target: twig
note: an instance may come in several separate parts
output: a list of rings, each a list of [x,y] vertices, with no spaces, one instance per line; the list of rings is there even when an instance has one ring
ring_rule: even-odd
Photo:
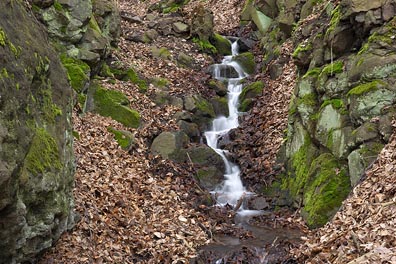
[[[241,206],[243,202],[246,195],[246,193],[243,193],[243,194],[239,199],[237,202],[237,203],[233,209],[234,212],[237,212]]]

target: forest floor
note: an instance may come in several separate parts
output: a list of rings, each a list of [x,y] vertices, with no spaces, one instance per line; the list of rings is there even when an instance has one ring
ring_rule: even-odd
[[[121,81],[111,82],[103,78],[100,82],[107,88],[121,91],[127,95],[131,103],[131,108],[138,110],[142,117],[142,126],[137,129],[126,128],[112,119],[89,113],[82,114],[77,107],[74,112],[74,130],[80,133],[74,144],[77,168],[74,194],[76,209],[81,218],[73,230],[63,235],[53,248],[47,251],[39,263],[185,263],[198,256],[199,248],[216,241],[216,234],[232,235],[244,240],[255,236],[249,231],[240,229],[234,223],[234,214],[227,210],[214,210],[207,201],[207,193],[196,186],[193,169],[152,155],[149,148],[153,138],[162,132],[178,129],[173,115],[182,109],[168,105],[159,106],[153,100],[154,88],[151,84],[146,93],[141,93],[135,84]],[[395,215],[395,197],[396,139],[394,135],[391,141],[367,174],[367,180],[355,190],[331,223],[318,230],[312,231],[303,236],[304,243],[300,246],[292,243],[281,245],[290,250],[299,262],[324,263],[344,263],[373,250],[385,252],[389,245],[380,244],[395,232],[395,220],[389,218]],[[169,93],[176,95],[207,94],[206,82],[209,78],[205,70],[215,59],[198,51],[198,47],[189,40],[172,36],[159,36],[152,44],[138,43],[126,40],[125,37],[128,33],[142,31],[141,24],[122,21],[122,32],[119,49],[112,55],[126,66],[133,67],[147,79],[162,78],[169,80]],[[259,148],[260,159],[245,161],[257,168],[272,168],[276,161],[276,153],[281,145],[287,120],[287,109],[296,77],[296,70],[291,59],[284,67],[282,76],[272,81],[266,73],[250,76],[252,80],[264,80],[266,87],[265,91],[249,114],[243,119],[239,140],[249,140]],[[215,14],[215,32],[230,36],[239,26],[239,14],[244,1],[230,0],[223,1],[209,0],[204,2]],[[280,211],[260,220],[265,226],[281,229],[289,226],[307,232],[298,215]],[[159,1],[118,0],[120,10],[144,18],[150,5]],[[117,129],[128,130],[135,135],[136,146],[129,152],[122,150],[108,130],[110,126]],[[180,51],[194,58],[197,69],[180,68],[174,60]],[[246,259],[250,257],[259,259],[248,263],[268,263],[268,253],[245,248],[241,256]],[[151,53],[152,46],[166,47],[172,56],[167,60],[156,58]],[[262,176],[273,174],[271,170],[262,172],[255,170],[246,180],[253,183],[259,177],[265,181]],[[282,47],[282,57],[289,57],[294,48],[287,41]],[[187,15],[198,1],[191,1],[183,10]],[[269,243],[272,248],[276,248],[277,238]],[[238,263],[238,255],[232,261],[226,263]],[[326,258],[338,260],[326,262]],[[280,253],[285,258],[285,251]]]

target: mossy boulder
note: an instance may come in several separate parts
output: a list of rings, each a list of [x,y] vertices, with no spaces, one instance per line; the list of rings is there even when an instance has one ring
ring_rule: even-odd
[[[306,221],[309,227],[314,228],[324,225],[337,212],[343,201],[346,198],[350,191],[351,187],[346,165],[342,164],[332,155],[328,153],[324,153],[315,158],[309,168],[307,176],[307,181],[304,187],[303,206],[302,214]]]
[[[1,60],[0,75],[0,150],[0,263],[37,263],[37,256],[53,245],[65,231],[70,230],[75,223],[73,194],[75,165],[74,166],[72,124],[73,91],[68,82],[66,73],[60,62],[58,55],[48,41],[48,35],[31,12],[27,10],[23,1],[6,1],[0,1],[0,56]]]
[[[220,96],[224,96],[226,95],[228,91],[227,84],[226,82],[214,79],[211,79],[208,83],[209,88],[213,89],[216,93],[216,94]]]
[[[126,130],[118,130],[112,127],[108,127],[107,130],[113,134],[115,139],[121,148],[128,151],[129,150],[133,147],[136,142],[135,143],[135,138],[133,134],[130,132]]]
[[[216,116],[226,116],[226,118],[229,114],[228,101],[226,97],[221,97],[217,96],[213,98],[210,101],[213,106]]]
[[[135,128],[139,127],[140,123],[140,114],[135,110],[129,108],[129,101],[127,97],[122,93],[115,90],[110,90],[102,87],[96,82],[94,82],[89,89],[92,96],[93,102],[93,111],[101,115],[106,117],[110,117],[128,127]]]
[[[125,69],[121,67],[110,67],[110,71],[112,75],[113,74],[115,78],[124,81],[128,81],[137,85],[139,89],[140,92],[146,92],[148,87],[148,83],[147,80],[140,76],[140,75],[133,67]]]
[[[242,91],[239,97],[240,104],[238,108],[239,111],[244,112],[250,110],[253,105],[253,99],[261,95],[264,88],[264,83],[261,81],[257,81],[245,86]]]
[[[231,42],[226,38],[220,35],[221,34],[214,33],[209,39],[210,41],[216,49],[219,55],[231,55]]]
[[[237,55],[232,59],[236,62],[237,62],[244,71],[245,73],[249,74],[253,74],[255,70],[255,64],[254,57],[253,53],[249,52],[245,52]]]
[[[90,80],[90,67],[84,62],[80,60],[69,57],[67,55],[63,54],[61,56],[61,61],[67,72],[71,86],[77,93],[81,93],[86,87]]]
[[[155,58],[159,58],[163,59],[168,60],[171,58],[171,54],[167,48],[163,47],[160,48],[153,46],[151,49],[152,56]]]
[[[214,189],[219,186],[223,180],[223,177],[224,173],[216,167],[214,166],[208,166],[210,167],[199,168],[196,172],[196,176],[201,187],[202,187],[210,191],[216,190]]]

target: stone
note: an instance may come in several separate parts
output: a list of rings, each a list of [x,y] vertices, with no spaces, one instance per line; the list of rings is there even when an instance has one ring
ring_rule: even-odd
[[[252,208],[254,210],[261,210],[268,209],[270,207],[269,203],[268,203],[266,198],[262,197],[254,197],[251,202]]]
[[[234,67],[230,65],[218,64],[213,64],[208,67],[206,71],[207,73],[212,74],[213,77],[219,76],[219,77],[227,79],[234,78],[238,78],[239,76],[238,72],[237,71]]]
[[[172,27],[173,31],[177,33],[178,34],[188,34],[189,32],[189,26],[186,24],[182,22],[176,22],[172,24]]]
[[[272,19],[275,19],[277,16],[279,12],[277,5],[276,0],[261,0],[263,1],[258,1],[256,4],[257,9],[265,15]]]
[[[256,11],[252,13],[252,20],[255,24],[259,30],[262,34],[266,33],[272,22],[272,19],[261,12],[257,10],[254,10]]]
[[[107,38],[111,46],[116,47],[121,33],[121,16],[119,11],[115,0],[96,0],[92,2],[92,12],[95,18],[103,36]]]
[[[167,48],[163,47],[160,48],[153,46],[151,49],[152,56],[156,58],[160,58],[166,60],[170,59],[171,58],[171,54]]]
[[[190,30],[190,35],[193,36],[197,36],[200,40],[204,41],[208,41],[209,37],[213,35],[214,22],[214,18],[213,14],[211,10],[207,9],[201,4],[199,4],[193,9]]]
[[[217,167],[213,166],[208,166],[210,167],[199,168],[196,173],[196,176],[201,187],[206,189],[210,191],[214,191],[216,187],[220,185],[223,179],[223,172],[218,169]]]
[[[226,97],[221,97],[217,96],[211,99],[210,98],[210,102],[213,106],[214,111],[216,116],[223,116],[227,117],[229,114],[228,101]]]
[[[383,4],[384,1],[380,0],[346,0],[348,1],[344,1],[345,6],[349,7],[348,8],[347,10],[351,13],[348,14],[353,14],[362,12],[366,12],[370,10],[380,8]]]
[[[199,129],[197,124],[183,120],[179,120],[177,123],[178,127],[179,125],[180,130],[187,134],[191,140],[197,142],[199,141],[200,133]]]
[[[182,162],[187,159],[185,152],[182,151],[187,145],[189,141],[188,137],[185,133],[180,131],[174,132],[163,132],[155,138],[151,145],[150,150],[155,155],[159,155],[165,159],[169,159]]]
[[[332,132],[343,127],[344,121],[345,118],[340,114],[339,110],[334,108],[330,103],[329,105],[325,106],[319,113],[319,114],[316,131],[316,137],[320,142],[323,146],[327,146],[329,138]]]
[[[124,130],[118,130],[112,127],[108,127],[107,130],[113,134],[115,139],[121,148],[127,151],[131,150],[134,146],[136,143],[135,137],[134,136],[130,131]]]
[[[75,223],[76,216],[74,212],[73,189],[75,167],[74,163],[72,125],[73,91],[69,84],[65,71],[60,62],[58,55],[49,43],[47,33],[38,21],[26,8],[23,1],[0,1],[0,33],[2,41],[0,41],[1,72],[0,99],[0,252],[0,263],[34,263],[38,261],[37,257],[54,244],[64,232],[71,229]]]
[[[354,134],[358,143],[362,143],[367,142],[374,139],[378,137],[378,125],[369,121],[367,121],[357,128],[354,132]]]
[[[86,111],[92,111],[106,117],[110,117],[115,120],[126,126],[126,127],[137,128],[140,126],[140,114],[135,110],[129,108],[129,101],[127,97],[122,93],[115,90],[109,90],[102,87],[96,82],[93,82],[90,87],[88,93],[88,97],[87,101],[91,101],[91,103],[86,103],[90,105]]]
[[[248,74],[253,74],[255,70],[255,66],[254,55],[250,52],[245,52],[237,55],[233,58],[234,61],[238,63],[243,70]]]
[[[226,38],[216,33],[214,33],[210,38],[209,40],[217,50],[218,54],[224,55],[231,55],[231,42]]]
[[[262,81],[258,81],[253,83],[252,83],[243,87],[242,91],[239,97],[239,99],[240,103],[238,107],[238,111],[245,112],[251,109],[253,100],[251,100],[261,95],[264,87],[264,85]]]
[[[177,57],[176,60],[178,64],[179,65],[180,65],[187,68],[194,68],[194,64],[195,64],[194,58],[182,52],[180,52]]]
[[[140,17],[129,12],[123,11],[120,14],[121,18],[129,22],[133,23],[142,24],[143,22],[143,21]]]
[[[224,96],[227,95],[228,91],[227,84],[225,82],[214,79],[211,79],[208,84],[209,88],[213,89],[216,93],[216,94],[220,96]]]

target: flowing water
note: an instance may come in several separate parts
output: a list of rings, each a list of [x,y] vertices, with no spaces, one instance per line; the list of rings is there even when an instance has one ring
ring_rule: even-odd
[[[215,64],[214,67],[213,74],[214,78],[222,81],[225,80],[228,82],[228,101],[229,115],[228,117],[220,116],[213,120],[212,126],[212,130],[205,132],[207,144],[221,156],[225,164],[226,171],[224,177],[224,182],[213,192],[218,205],[223,206],[227,204],[234,207],[240,204],[242,205],[238,209],[238,215],[255,215],[260,214],[260,212],[245,209],[241,200],[253,194],[246,191],[246,189],[243,185],[240,176],[240,169],[238,165],[230,161],[227,157],[227,153],[225,150],[218,148],[218,142],[220,138],[227,134],[230,130],[238,127],[239,125],[238,118],[240,113],[238,111],[239,96],[242,91],[242,86],[241,81],[248,76],[239,65],[237,62],[233,61],[234,56],[238,54],[238,45],[236,40],[232,44],[232,55],[229,56],[225,56],[221,64]],[[238,78],[227,78],[227,71],[221,70],[228,67],[233,67],[238,74]]]

